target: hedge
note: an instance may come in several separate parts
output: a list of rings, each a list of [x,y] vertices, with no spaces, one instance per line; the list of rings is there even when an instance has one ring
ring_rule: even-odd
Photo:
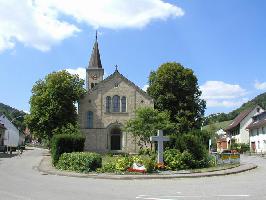
[[[82,152],[84,148],[85,137],[81,135],[77,135],[61,134],[57,134],[59,135],[54,135],[51,141],[51,153],[53,165],[56,165],[61,155],[61,154],[65,153],[78,152]]]
[[[73,152],[71,153],[63,153],[60,157],[56,166],[59,169],[63,170],[67,170],[79,172],[85,172],[95,171],[96,169],[101,167],[102,163],[102,159],[100,155],[96,153],[86,152]]]

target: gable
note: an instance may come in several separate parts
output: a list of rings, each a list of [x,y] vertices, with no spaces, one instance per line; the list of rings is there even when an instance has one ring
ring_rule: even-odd
[[[226,131],[229,131],[235,128],[241,124],[243,120],[244,121],[247,117],[248,118],[247,120],[251,119],[257,112],[256,111],[259,107],[261,111],[262,110],[263,110],[260,106],[256,106],[250,109],[248,109],[240,113],[232,122],[226,129]]]
[[[112,90],[117,90],[117,91],[121,90],[125,92],[135,91],[146,99],[150,101],[153,101],[152,97],[151,97],[144,91],[136,85],[121,74],[120,74],[117,69],[113,74],[109,76],[92,89],[91,93],[95,93],[98,90],[104,91],[106,92]]]

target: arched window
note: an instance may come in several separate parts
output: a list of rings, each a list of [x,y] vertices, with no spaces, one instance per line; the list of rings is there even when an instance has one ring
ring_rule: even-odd
[[[93,128],[93,112],[89,111],[87,113],[87,128]]]
[[[108,96],[106,98],[106,112],[110,112],[111,110],[111,98],[112,97]]]
[[[113,96],[113,112],[120,112],[120,97],[118,95],[114,95],[116,96]]]
[[[126,98],[124,95],[121,99],[121,105],[122,103],[121,112],[126,112],[126,107],[127,109],[126,102]]]

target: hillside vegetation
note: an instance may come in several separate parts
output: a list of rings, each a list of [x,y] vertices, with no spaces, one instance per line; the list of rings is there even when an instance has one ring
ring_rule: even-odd
[[[21,111],[17,110],[19,109],[13,108],[11,107],[2,103],[0,103],[0,113],[3,113],[7,118],[8,116],[9,120],[13,122],[15,126],[19,128],[19,129],[23,131],[25,128],[24,121],[24,117],[26,114],[25,112]]]
[[[226,114],[227,113],[222,113],[212,114],[206,117],[204,123],[204,125],[206,125],[218,122],[222,122],[232,120],[240,113],[245,110],[249,109],[256,106],[256,105],[260,105],[261,107],[265,109],[266,107],[266,92],[257,96],[251,100],[245,103],[239,108],[232,111]]]

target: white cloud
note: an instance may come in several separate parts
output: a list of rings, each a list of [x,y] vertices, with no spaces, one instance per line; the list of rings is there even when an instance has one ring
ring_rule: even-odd
[[[241,87],[240,85],[236,85],[225,83],[221,81],[207,81],[204,85],[200,86],[200,88],[202,92],[202,98],[207,99],[231,99],[243,96],[246,94],[246,90],[242,88]]]
[[[142,90],[146,92],[149,86],[148,84],[147,84],[143,86],[142,89]]]
[[[0,51],[14,48],[16,42],[18,41],[24,44],[24,45],[33,47],[38,49],[42,51],[46,51],[50,49],[50,46],[55,44],[79,31],[77,27],[68,23],[57,19],[58,15],[57,12],[46,7],[39,6],[38,1],[26,0],[9,0],[7,1],[0,1]]]
[[[266,88],[266,82],[264,82],[260,83],[260,82],[256,80],[254,86],[257,90],[265,90]]]
[[[136,0],[132,1],[118,0],[92,0],[88,1],[84,0],[46,0],[44,4],[48,4],[50,8],[53,8],[58,11],[66,15],[70,15],[80,22],[84,22],[96,28],[101,27],[109,28],[113,29],[122,28],[140,28],[146,26],[152,20],[156,19],[160,19],[164,20],[170,17],[184,16],[184,11],[180,8],[176,6],[169,3],[164,2],[161,0]]]
[[[240,99],[242,100],[234,100],[236,99],[232,100],[207,100],[207,107],[236,107],[240,106],[248,100],[245,98]]]
[[[202,98],[206,100],[207,104],[207,107],[234,107],[242,105],[242,104],[248,100],[245,96],[247,93],[245,89],[244,89],[239,85],[234,84],[230,84],[220,81],[208,81],[199,87],[202,92]]]
[[[9,1],[0,0],[0,51],[14,48],[16,42],[24,43],[24,45],[33,47],[43,51],[47,51],[54,45],[80,31],[80,29],[74,24],[66,21],[67,18],[63,16],[72,17],[77,23],[84,23],[95,28],[103,27],[112,29],[131,28],[142,28],[151,22],[151,21],[156,19],[165,20],[170,17],[176,17],[184,15],[184,11],[180,8],[169,3],[164,2],[161,0],[136,0],[132,1],[118,0],[52,0],[7,0]]]
[[[86,80],[86,69],[84,68],[80,68],[72,69],[69,68],[65,70],[67,71],[71,74],[77,74],[79,77],[80,78],[84,80]]]

